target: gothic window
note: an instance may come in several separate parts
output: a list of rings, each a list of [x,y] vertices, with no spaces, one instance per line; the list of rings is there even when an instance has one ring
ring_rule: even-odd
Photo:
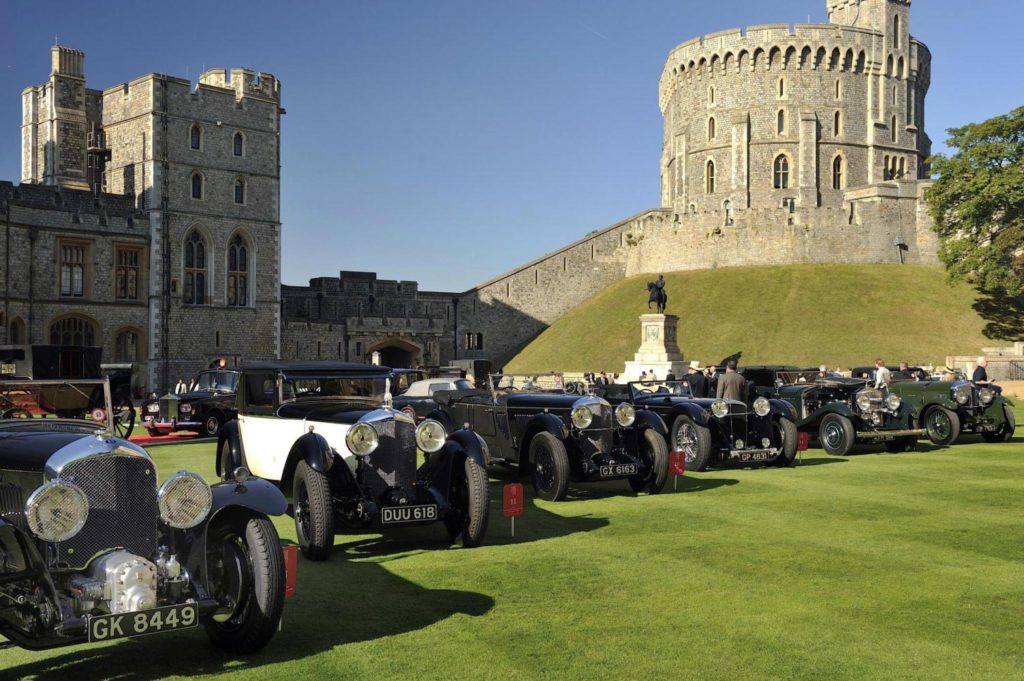
[[[227,305],[243,307],[248,305],[249,266],[248,255],[248,248],[246,242],[241,235],[236,234],[229,243],[228,250],[228,298]]]
[[[131,329],[122,331],[116,336],[114,352],[115,362],[135,362],[139,361],[139,342],[140,336],[137,331]]]
[[[897,86],[894,85],[892,88],[892,105],[895,106],[897,105],[898,97],[898,93]]]
[[[709,117],[707,131],[708,129],[708,140],[711,141],[715,140],[716,136],[716,123],[714,117],[710,118]]]
[[[837,100],[841,99],[842,95],[842,88],[841,81],[837,79],[835,86],[835,99]]]
[[[141,282],[140,278],[142,254],[142,248],[118,246],[115,250],[115,298],[119,300],[138,300],[140,296]]]
[[[834,115],[834,136],[838,137],[842,135],[842,119],[841,112],[836,111]]]
[[[888,180],[892,179],[890,175],[890,157],[885,155],[883,162],[883,180]]]
[[[50,327],[50,345],[67,345],[94,346],[96,334],[94,325],[87,319],[80,317],[67,317],[54,322]]]
[[[899,160],[899,164],[897,177],[902,178],[906,175],[906,160],[903,156]]]
[[[190,147],[194,150],[200,150],[202,145],[202,132],[200,126],[197,124],[193,124],[190,129]]]
[[[244,179],[239,178],[235,180],[234,187],[234,202],[237,204],[245,204],[245,192],[246,188]]]
[[[87,245],[77,243],[60,243],[60,295],[68,297],[83,297],[85,286],[86,260]]]
[[[186,304],[203,305],[207,303],[208,272],[207,267],[207,247],[204,239],[198,230],[193,229],[186,238],[184,249],[184,291],[183,302]]]
[[[897,143],[897,118],[894,114],[891,119],[891,140],[893,143]]]
[[[785,78],[780,78],[778,82],[778,98],[785,98]]]
[[[786,130],[786,117],[785,110],[779,109],[777,116],[777,133],[781,135],[785,134]]]
[[[191,197],[194,199],[203,199],[204,183],[202,174],[196,171],[191,174]]]
[[[26,342],[25,323],[21,318],[15,318],[10,323],[8,339],[8,343],[18,345]]]
[[[711,86],[708,91],[708,101],[709,105],[715,105],[715,87]]]
[[[842,156],[838,156],[833,160],[832,171],[832,181],[833,189],[838,190],[843,190],[844,175],[843,160]]]
[[[243,136],[241,132],[235,132],[233,139],[233,156],[243,156],[244,148],[244,140]]]
[[[774,189],[787,189],[789,186],[789,160],[783,153],[775,158],[774,165]]]
[[[893,45],[895,49],[900,49],[900,29],[901,27],[900,18],[897,14],[893,19]]]
[[[715,193],[715,165],[713,160],[708,160],[706,166],[706,171],[705,178],[706,184],[705,189],[707,194],[711,194]]]

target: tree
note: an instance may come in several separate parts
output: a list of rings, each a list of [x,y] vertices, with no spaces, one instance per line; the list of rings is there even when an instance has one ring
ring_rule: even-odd
[[[939,177],[927,194],[927,200],[940,241],[939,257],[944,263],[951,278],[968,281],[984,292],[999,295],[1018,296],[1024,293],[1024,106],[1004,115],[950,130],[949,146],[957,151],[951,156],[937,155],[929,159],[932,169]]]

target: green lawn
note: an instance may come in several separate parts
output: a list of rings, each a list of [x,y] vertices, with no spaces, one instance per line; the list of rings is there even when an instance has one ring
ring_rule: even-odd
[[[211,677],[254,679],[610,678],[997,679],[1024,678],[1024,525],[1020,511],[1024,486],[1024,437],[993,446],[979,441],[940,450],[923,444],[917,453],[892,455],[869,449],[848,458],[831,458],[814,449],[796,469],[728,470],[687,476],[658,496],[632,496],[619,483],[585,487],[569,502],[529,504],[513,539],[495,501],[488,545],[475,550],[446,549],[437,533],[425,544],[409,533],[399,540],[381,541],[379,536],[339,537],[334,558],[326,563],[299,562],[299,595],[287,603],[283,630],[262,655],[238,660],[213,650],[200,632],[35,653],[14,649],[0,651],[0,677],[57,680]],[[152,448],[162,475],[187,467],[212,477],[213,445],[195,444]],[[295,538],[290,519],[277,522],[284,539]],[[502,479],[491,488],[499,498]]]
[[[727,268],[665,274],[669,299],[667,312],[679,316],[678,343],[685,357],[709,364],[739,352],[746,364],[777,363],[848,368],[872,363],[879,356],[893,364],[903,360],[922,365],[942,365],[947,355],[977,355],[981,348],[1019,337],[1020,321],[999,320],[1012,309],[1007,303],[985,319],[973,309],[988,306],[967,284],[949,285],[942,267],[886,265],[797,265],[791,266]],[[504,365],[507,372],[596,371],[623,372],[624,361],[631,360],[640,343],[639,315],[648,312],[646,284],[655,274],[620,280],[567,313]]]

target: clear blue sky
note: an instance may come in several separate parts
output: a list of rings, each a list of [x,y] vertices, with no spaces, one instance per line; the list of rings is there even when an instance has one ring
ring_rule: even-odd
[[[87,85],[103,89],[152,71],[193,79],[205,67],[245,66],[274,73],[283,83],[282,202],[284,283],[303,284],[312,276],[336,276],[341,269],[377,271],[382,278],[417,279],[423,288],[460,291],[600,228],[657,205],[662,127],[656,88],[665,56],[672,47],[697,35],[745,25],[825,21],[824,0],[698,2],[691,0],[353,0],[319,4],[296,2],[109,2],[0,0],[0,179],[19,181],[21,89],[47,80],[52,40],[86,51]],[[946,128],[991,117],[1023,104],[1024,80],[1019,72],[1024,5],[1016,0],[916,0],[911,13],[911,32],[930,46],[935,61],[925,123],[938,151],[943,149]]]

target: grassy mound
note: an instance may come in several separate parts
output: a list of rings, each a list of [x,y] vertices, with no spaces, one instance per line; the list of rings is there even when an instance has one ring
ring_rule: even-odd
[[[666,274],[669,313],[679,316],[679,346],[687,360],[698,359],[707,364],[742,351],[741,363],[789,363],[813,366],[823,363],[844,368],[870,363],[879,356],[892,364],[901,360],[922,364],[940,364],[951,354],[976,354],[982,347],[1003,339],[986,337],[985,330],[995,328],[974,310],[979,295],[968,285],[949,285],[942,267],[900,265],[803,265],[747,268],[728,268]],[[618,281],[566,314],[506,364],[506,371],[622,371],[624,361],[631,360],[640,343],[639,315],[647,312],[646,282],[657,277],[648,275]]]

